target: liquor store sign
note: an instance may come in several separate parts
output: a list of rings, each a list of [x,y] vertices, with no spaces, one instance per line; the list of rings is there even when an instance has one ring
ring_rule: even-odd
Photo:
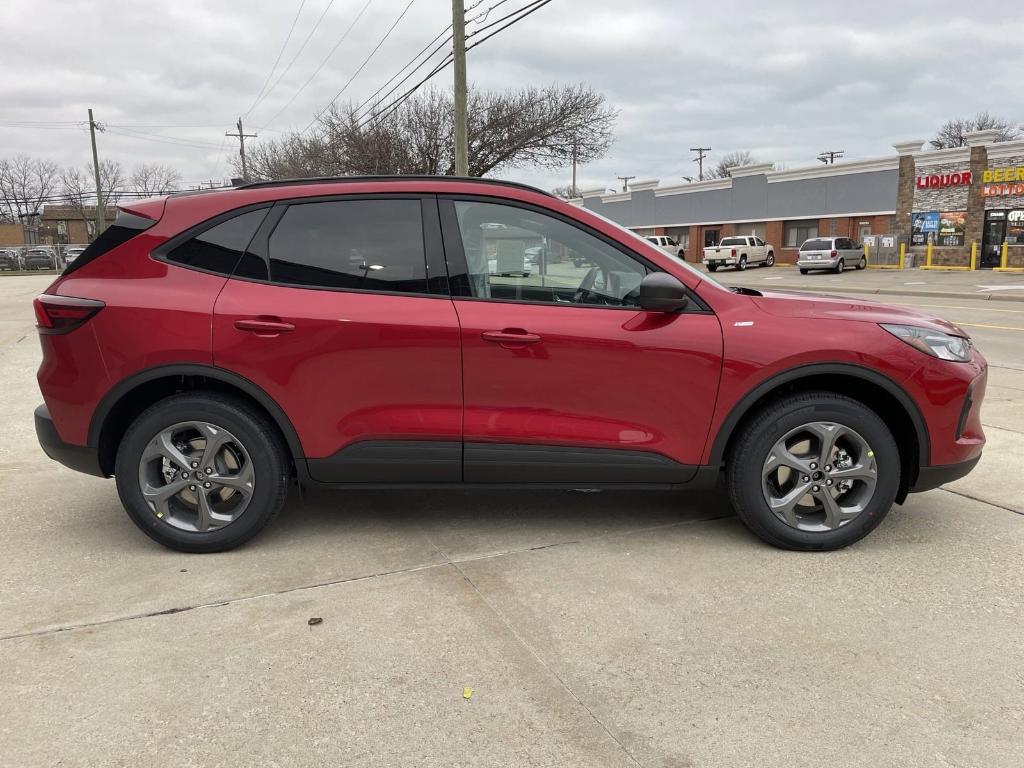
[[[1008,196],[1024,196],[1024,165],[1015,167],[993,168],[985,170],[982,175],[982,182],[981,191],[983,197]]]

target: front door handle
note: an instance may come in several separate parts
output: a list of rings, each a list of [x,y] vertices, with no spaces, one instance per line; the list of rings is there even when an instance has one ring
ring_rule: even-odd
[[[521,345],[538,343],[542,340],[539,335],[528,332],[522,329],[514,328],[507,328],[500,331],[484,331],[481,335],[484,340],[505,345]]]
[[[276,318],[270,319],[249,318],[245,319],[239,319],[234,322],[234,327],[241,331],[251,332],[259,336],[273,337],[282,333],[294,331],[295,326],[291,323]]]

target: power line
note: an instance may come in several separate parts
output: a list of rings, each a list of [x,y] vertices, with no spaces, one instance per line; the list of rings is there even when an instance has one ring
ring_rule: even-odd
[[[276,57],[273,65],[259,91],[254,99],[253,103],[244,114],[245,117],[251,112],[264,92],[272,77],[291,38],[298,20],[304,7],[306,0],[301,0],[286,37]]]
[[[307,45],[336,0],[330,0],[317,20],[300,47],[297,51],[281,74],[267,90],[257,100],[250,109],[250,112],[272,93],[284,78]]]
[[[294,101],[312,81],[328,62],[347,37],[351,31],[361,18],[370,5],[372,4],[373,0],[368,0],[363,7],[328,54],[310,76],[291,97],[264,125],[263,129],[279,117]]]
[[[390,105],[375,113],[370,114],[360,121],[355,129],[360,130],[374,120],[380,119],[392,113],[425,83],[453,62],[453,55],[449,54],[446,59],[436,66],[430,73],[393,101]],[[539,4],[535,4],[531,9],[465,48],[467,52],[480,45],[492,37],[522,20],[551,1],[552,0],[538,0]],[[524,9],[530,7],[524,5]]]
[[[109,126],[105,126],[109,133],[123,137],[141,140],[174,145],[190,146],[200,148],[211,148],[220,149],[220,146],[211,142],[201,142],[158,134],[152,134],[126,129],[116,129]]]
[[[340,90],[319,113],[317,113],[307,126],[301,131],[304,133],[310,129],[316,122],[337,100],[373,57],[404,17],[415,0],[409,0],[409,2],[388,29],[381,39]]]

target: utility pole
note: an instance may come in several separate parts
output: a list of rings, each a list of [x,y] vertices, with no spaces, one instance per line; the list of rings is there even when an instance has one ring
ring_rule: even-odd
[[[99,236],[104,227],[105,219],[105,213],[103,203],[100,173],[96,140],[96,130],[103,130],[102,126],[98,126],[94,120],[93,115],[93,110],[89,108],[88,113],[92,152],[94,171],[94,178],[96,191],[95,228],[94,238]]]
[[[256,138],[258,134],[248,134],[244,133],[242,119],[240,116],[237,123],[237,133],[226,132],[224,136],[238,138],[240,143],[240,155],[242,176],[245,181],[248,181],[247,169],[245,151],[245,138]]]
[[[698,163],[699,169],[699,173],[698,175],[699,181],[703,181],[703,160],[711,150],[711,148],[698,147],[696,148],[690,148],[690,152],[696,152],[697,156],[694,160],[694,162]]]
[[[834,164],[835,160],[842,157],[844,154],[844,150],[828,150],[821,153],[817,156],[817,159],[825,164]]]
[[[572,148],[572,171],[571,194],[573,197],[577,197],[577,146],[574,140]]]
[[[624,193],[628,191],[628,181],[637,178],[634,174],[633,176],[617,176],[616,178],[622,181],[622,192]]]
[[[467,86],[466,81],[465,18],[464,0],[452,0],[452,14],[454,73],[454,171],[456,176],[468,176]]]

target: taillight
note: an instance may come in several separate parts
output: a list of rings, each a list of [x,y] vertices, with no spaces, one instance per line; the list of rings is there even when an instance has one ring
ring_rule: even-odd
[[[833,258],[837,257],[839,255],[838,254],[837,250],[833,250],[830,252],[830,256]]]
[[[737,251],[734,247],[732,250],[731,248],[731,256],[734,257],[737,255]]]
[[[44,294],[37,297],[33,302],[37,323],[37,328],[41,334],[62,334],[67,333],[79,327],[101,310],[105,306],[104,302],[97,300]]]

